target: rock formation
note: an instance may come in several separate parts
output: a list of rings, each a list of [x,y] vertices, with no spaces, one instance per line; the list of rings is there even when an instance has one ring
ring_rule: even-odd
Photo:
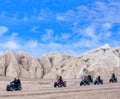
[[[109,77],[114,71],[117,75],[120,75],[120,47],[112,48],[108,47],[110,46],[106,44],[107,45],[105,45],[101,47],[90,51],[80,56],[73,56],[69,55],[66,53],[61,53],[53,52],[44,54],[43,56],[39,58],[29,55],[29,54],[22,51],[16,52],[17,53],[10,51],[5,51],[5,52],[0,54],[0,76],[18,77],[29,78],[48,79],[54,79],[58,77],[58,75],[62,75],[64,79],[65,78],[68,79],[75,78],[79,78],[85,75],[90,74],[94,77],[98,76],[96,75],[101,75],[102,77],[107,76]]]

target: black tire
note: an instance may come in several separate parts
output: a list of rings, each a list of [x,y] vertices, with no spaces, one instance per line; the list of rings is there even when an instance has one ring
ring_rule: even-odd
[[[90,85],[90,81],[86,81],[86,85]]]
[[[82,80],[80,83],[80,87],[81,86],[84,84]]]
[[[112,82],[111,78],[109,81],[110,82]]]
[[[103,80],[99,80],[101,81],[98,83],[103,84]]]
[[[6,91],[10,91],[9,86],[10,85],[7,85],[6,90]]]
[[[55,82],[54,85],[54,87],[57,87],[57,82]]]
[[[22,86],[20,84],[17,89],[19,91],[23,90],[22,89]]]
[[[19,88],[19,91],[23,90],[22,89],[21,85]]]
[[[98,84],[96,80],[94,81],[94,85],[97,85]]]
[[[93,83],[93,79],[91,77],[90,82],[91,83]]]
[[[7,86],[6,91],[14,91],[15,90],[12,86],[8,85]]]
[[[20,87],[19,85],[16,89],[15,87],[15,91],[21,91],[22,89],[21,85]]]
[[[114,82],[117,82],[117,78],[114,78]]]
[[[9,87],[9,91],[14,91],[15,89],[11,87]]]
[[[63,86],[66,87],[67,86],[65,82]]]

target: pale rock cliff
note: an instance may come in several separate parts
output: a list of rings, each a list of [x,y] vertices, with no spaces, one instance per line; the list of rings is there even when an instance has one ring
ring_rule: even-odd
[[[99,75],[100,75],[103,77],[108,76],[108,77],[114,72],[118,75],[120,75],[120,47],[112,48],[107,44],[105,44],[105,45],[96,49],[90,51],[80,56],[72,56],[66,53],[62,53],[52,52],[44,54],[41,58],[34,57],[25,52],[21,51],[14,53],[16,52],[9,51],[5,51],[5,52],[0,54],[0,76],[19,77],[28,78],[47,79],[55,79],[60,75],[67,79],[76,78],[80,78],[85,75],[89,74],[95,77]]]

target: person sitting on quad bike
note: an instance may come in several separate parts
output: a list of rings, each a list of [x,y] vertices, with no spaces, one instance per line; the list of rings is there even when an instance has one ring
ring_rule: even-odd
[[[87,82],[87,76],[84,76],[82,79],[81,83],[80,81],[80,86],[85,85],[83,86],[88,85],[90,84]]]
[[[58,80],[59,83],[63,83],[63,79],[61,75]]]
[[[58,78],[57,82],[54,82],[54,87],[66,87],[66,81],[63,81],[63,80],[62,76],[59,76],[59,80]]]
[[[88,78],[91,83],[93,83],[93,79],[92,79],[91,75],[88,75]]]
[[[11,83],[7,85],[6,90],[9,91],[15,91],[13,90],[17,91],[15,90],[21,90],[22,89],[21,84],[21,82],[19,78],[17,80],[16,78],[11,82],[9,82]]]
[[[109,81],[110,82],[114,82],[112,83],[117,82],[117,78],[116,78],[114,73],[112,73],[112,75]]]
[[[17,80],[15,77],[14,80],[10,83],[15,83]]]
[[[99,75],[94,82],[94,85],[99,84],[103,84],[103,81]]]
[[[14,87],[16,88],[20,86],[21,84],[21,82],[19,78],[16,79],[15,77],[14,81],[10,82],[13,83],[14,83]]]
[[[93,83],[93,79],[92,79],[91,75],[87,75],[89,76],[84,76],[84,77],[80,83],[80,86],[85,85],[83,86],[87,85],[90,85],[90,83]]]

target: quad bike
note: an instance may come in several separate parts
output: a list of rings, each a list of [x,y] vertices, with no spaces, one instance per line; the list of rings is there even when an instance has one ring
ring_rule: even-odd
[[[103,80],[102,79],[98,79],[98,78],[94,81],[94,85],[96,85],[103,84]]]
[[[93,83],[93,79],[92,79],[91,75],[86,76],[80,83],[80,86],[85,85],[83,86],[87,85],[90,85],[90,83]]]
[[[54,87],[66,87],[66,81],[60,82],[59,80],[56,82],[54,82]]]
[[[7,91],[18,91],[22,90],[22,88],[21,84],[20,84],[16,86],[13,82],[9,82],[11,83],[7,85],[6,90]]]
[[[80,86],[85,85],[83,86],[90,85],[90,82],[85,80],[83,80],[80,82]]]
[[[86,76],[80,83],[80,86],[85,85],[83,86],[90,85],[90,83],[93,83],[93,79],[92,79],[91,75]]]
[[[111,77],[109,81],[110,82],[115,83],[113,82],[117,82],[117,78],[115,77]]]

